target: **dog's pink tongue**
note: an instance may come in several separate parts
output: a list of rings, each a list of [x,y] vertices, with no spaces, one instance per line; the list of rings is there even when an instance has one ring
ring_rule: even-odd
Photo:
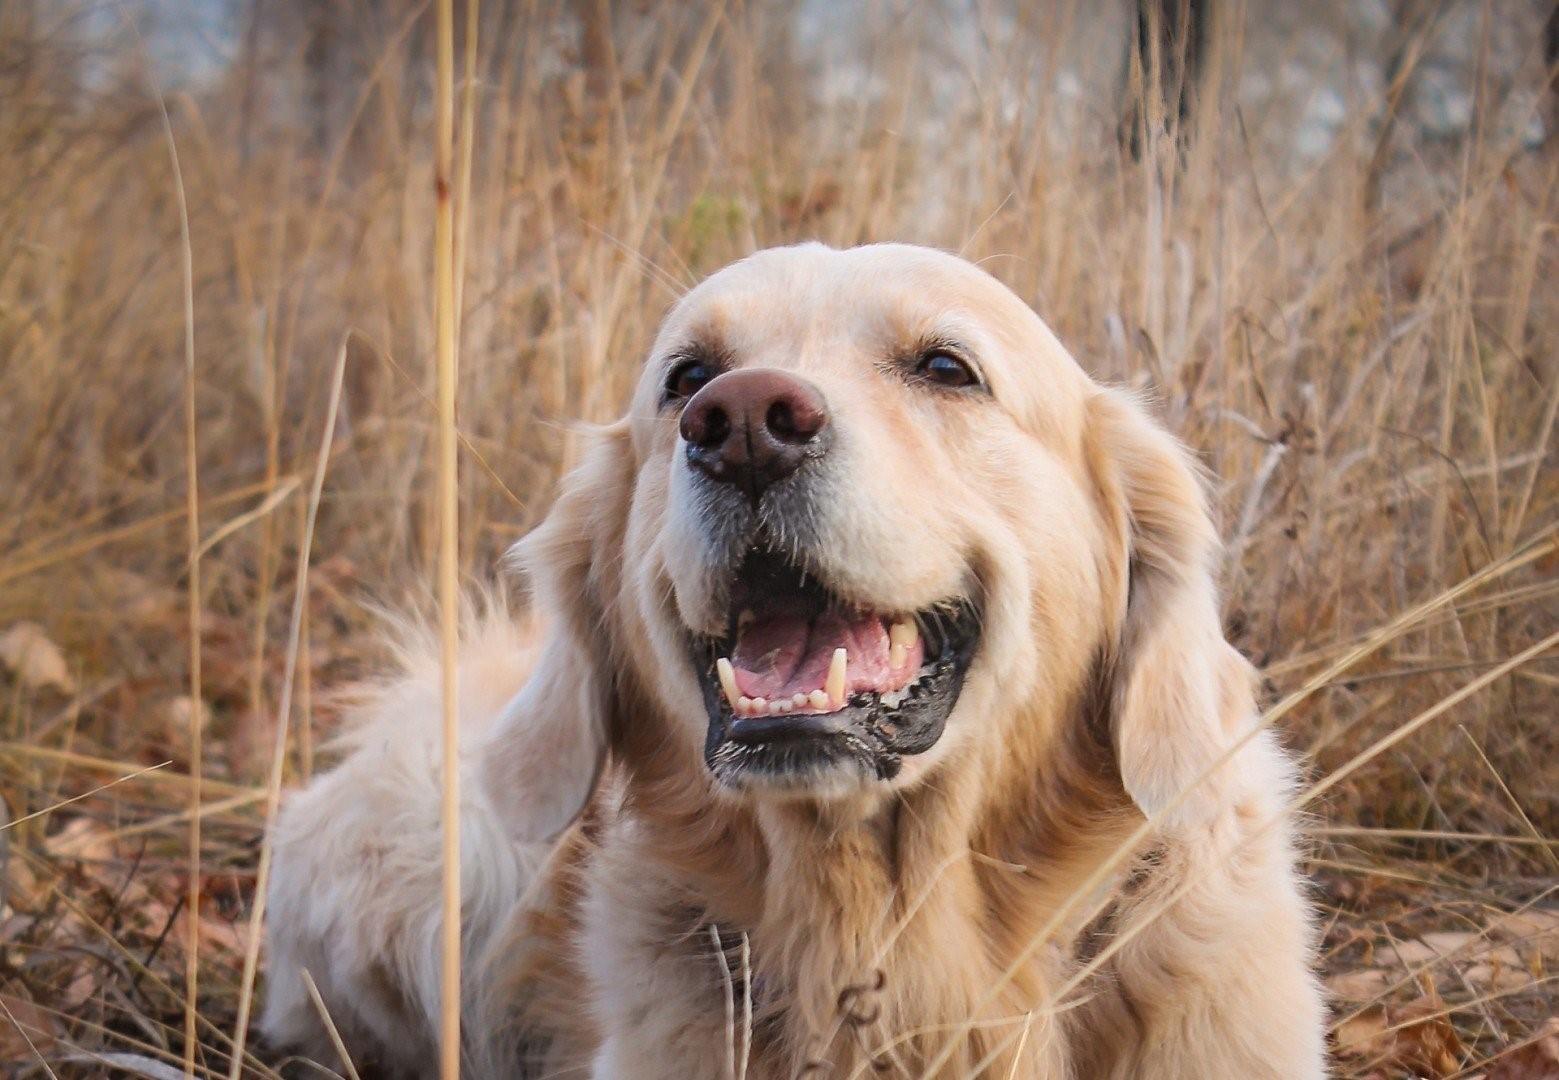
[[[846,693],[896,689],[890,666],[889,636],[880,616],[827,611],[810,620],[797,614],[775,614],[755,617],[739,633],[731,660],[740,692],[749,697],[777,700],[822,689],[835,651],[841,647],[847,650]]]

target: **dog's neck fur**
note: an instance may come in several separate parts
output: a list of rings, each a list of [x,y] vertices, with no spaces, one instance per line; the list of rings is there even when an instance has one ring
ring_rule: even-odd
[[[826,1062],[831,1075],[872,1059],[924,1064],[965,1021],[1021,1016],[1041,1005],[1068,960],[1057,946],[1030,947],[1047,919],[1134,823],[1107,748],[1097,747],[1090,723],[1058,723],[1054,715],[1033,720],[1056,734],[1039,761],[1019,760],[1000,746],[967,746],[932,778],[903,792],[856,801],[738,804],[712,794],[707,776],[690,777],[663,745],[627,747],[626,807],[643,839],[636,846],[685,888],[704,923],[749,936],[759,1034],[793,1071]],[[1044,1035],[1037,1020],[1027,1037],[1010,1021],[968,1033],[948,1069],[971,1069],[988,1053],[997,1061],[1022,1060],[1025,1074],[1061,1075],[1065,1040]],[[1042,771],[1055,782],[1043,785],[999,783],[999,773]],[[994,790],[1025,792],[1024,805],[995,805],[983,793]],[[935,1028],[881,1052],[896,1036]]]

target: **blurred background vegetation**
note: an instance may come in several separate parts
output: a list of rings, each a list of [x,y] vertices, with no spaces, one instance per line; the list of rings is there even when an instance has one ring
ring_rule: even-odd
[[[1211,470],[1227,551],[1225,608],[1231,638],[1266,670],[1272,696],[1298,688],[1381,625],[1480,572],[1487,578],[1313,693],[1284,720],[1284,735],[1318,780],[1556,629],[1556,250],[1558,21],[1539,0],[1216,0],[628,3],[485,0],[478,17],[463,255],[460,382],[462,562],[474,580],[493,576],[499,554],[541,516],[584,423],[616,416],[661,313],[692,281],[755,248],[798,240],[927,242],[974,258],[1026,298],[1098,378],[1146,389]],[[225,1072],[267,760],[276,731],[306,502],[336,357],[346,348],[346,382],[308,572],[303,642],[287,732],[288,782],[305,778],[336,722],[334,690],[378,665],[371,606],[421,603],[433,563],[432,13],[412,0],[2,0],[0,21],[0,788],[13,825],[0,833],[0,1066],[10,1075],[156,1073],[182,1057],[182,951],[192,917],[202,938],[200,1067]],[[1553,975],[1559,956],[1559,667],[1548,649],[1363,763],[1310,807],[1342,1072],[1358,1076],[1559,1076]],[[190,725],[206,732],[202,910],[183,910]],[[199,642],[189,620],[185,304],[194,312],[194,464],[199,496]],[[184,189],[192,275],[186,291],[178,175]],[[275,1075],[262,1047],[245,1069]]]

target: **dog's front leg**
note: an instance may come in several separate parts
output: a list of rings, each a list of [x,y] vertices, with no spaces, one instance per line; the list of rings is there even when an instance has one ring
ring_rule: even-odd
[[[698,950],[696,941],[686,940],[679,947],[653,946],[644,938],[645,950],[615,954],[616,973],[596,982],[596,1014],[604,1036],[591,1069],[595,1080],[750,1080],[765,1080],[772,1075],[755,1059],[752,1030],[744,1023],[740,981],[725,982],[719,974],[713,948]],[[625,925],[621,929],[631,935],[634,929]]]
[[[1131,1030],[1128,1038],[1107,1037],[1106,1060],[1096,1074],[1114,1080],[1188,1080],[1207,1077],[1238,1077],[1244,1080],[1309,1080],[1325,1076],[1323,1000],[1312,971],[1313,933],[1297,874],[1289,822],[1275,819],[1277,800],[1255,795],[1213,820],[1164,838],[1158,863],[1143,878],[1145,884],[1124,903],[1116,919],[1117,939],[1125,939],[1110,965],[1117,995],[1111,1023]]]

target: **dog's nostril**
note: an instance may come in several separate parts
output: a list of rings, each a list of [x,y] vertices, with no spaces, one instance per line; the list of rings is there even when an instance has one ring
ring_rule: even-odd
[[[720,403],[694,400],[684,411],[680,425],[681,434],[690,445],[706,449],[718,447],[730,436],[732,419]]]
[[[711,408],[706,415],[702,427],[701,437],[695,441],[700,445],[706,447],[717,446],[725,441],[730,434],[731,426],[729,417],[723,409],[717,408]]]
[[[766,418],[766,423],[771,432],[781,437],[791,437],[796,434],[793,414],[788,404],[783,401],[777,401],[771,405]]]
[[[765,425],[776,438],[788,442],[804,442],[816,436],[826,424],[826,414],[819,406],[808,400],[799,398],[782,397],[771,404],[765,416]]]

